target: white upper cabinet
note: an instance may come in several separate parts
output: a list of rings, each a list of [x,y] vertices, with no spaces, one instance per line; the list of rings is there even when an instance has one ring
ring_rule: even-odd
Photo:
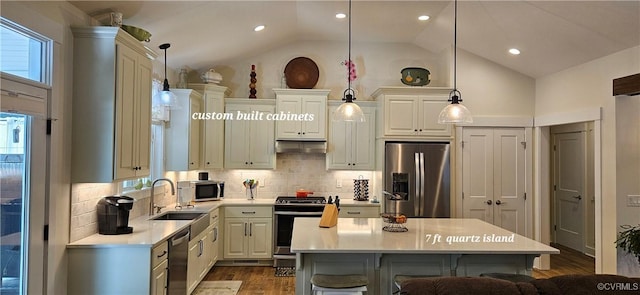
[[[273,99],[247,99],[233,98],[226,100],[226,112],[234,116],[233,120],[227,120],[225,123],[225,134],[224,138],[225,148],[225,168],[232,169],[275,169],[275,160],[274,121],[266,118],[274,113],[274,105],[275,103]]]
[[[171,119],[166,123],[165,136],[166,158],[165,160],[166,170],[173,171],[186,171],[199,169],[201,165],[201,131],[204,120],[196,120],[192,118],[192,114],[202,112],[202,94],[194,90],[188,89],[172,89],[172,91],[177,97],[179,108],[171,110]]]
[[[189,87],[203,94],[204,105],[203,109],[206,114],[211,114],[211,117],[203,120],[201,138],[202,149],[201,168],[206,169],[218,169],[223,168],[224,150],[224,131],[225,121],[213,114],[224,114],[224,97],[230,93],[227,87],[210,84],[189,84]]]
[[[327,100],[330,90],[318,89],[274,89],[276,96],[276,115],[285,117],[276,121],[276,140],[326,140],[327,118]]]
[[[365,116],[365,122],[334,122],[329,119],[329,130],[328,145],[326,159],[326,165],[328,170],[373,170],[375,166],[375,102],[357,102]],[[341,101],[329,101],[329,114],[332,114],[343,102]]]
[[[386,87],[377,89],[372,95],[379,101],[381,125],[379,125],[382,132],[381,136],[392,137],[396,136],[409,137],[452,137],[452,128],[451,124],[440,124],[437,122],[439,113],[448,103],[448,96],[450,89],[440,88],[412,87]]]
[[[74,72],[72,144],[72,182],[107,182],[149,175],[151,131],[151,100],[152,60],[156,57],[155,53],[144,46],[136,39],[117,27],[72,27],[74,52]]]

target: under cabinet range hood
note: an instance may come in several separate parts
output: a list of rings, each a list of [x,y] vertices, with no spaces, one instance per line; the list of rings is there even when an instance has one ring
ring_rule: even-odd
[[[277,140],[275,146],[276,153],[326,153],[327,147],[326,141],[299,141],[281,140]]]

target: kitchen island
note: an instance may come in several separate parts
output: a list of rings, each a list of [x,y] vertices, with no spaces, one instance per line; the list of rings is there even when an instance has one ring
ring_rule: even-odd
[[[296,294],[311,294],[310,278],[314,274],[363,274],[369,279],[368,294],[391,294],[395,291],[393,281],[395,275],[436,276],[477,276],[482,273],[493,272],[520,274],[531,274],[534,258],[542,254],[558,254],[559,250],[477,219],[415,218],[410,218],[404,226],[409,230],[405,232],[390,232],[381,230],[386,225],[381,218],[339,218],[337,226],[330,228],[322,228],[318,227],[320,218],[295,218],[290,252],[296,253]]]

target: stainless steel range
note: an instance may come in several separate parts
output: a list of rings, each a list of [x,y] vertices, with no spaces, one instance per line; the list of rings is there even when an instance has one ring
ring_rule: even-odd
[[[274,262],[275,267],[295,266],[295,255],[290,252],[291,241],[293,225],[295,217],[321,217],[326,201],[326,197],[317,196],[300,198],[288,196],[281,196],[276,198],[274,209]]]

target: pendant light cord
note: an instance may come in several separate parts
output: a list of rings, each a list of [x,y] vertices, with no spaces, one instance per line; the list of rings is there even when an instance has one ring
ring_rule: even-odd
[[[351,90],[351,86],[350,71],[351,67],[350,66],[348,66],[352,64],[351,59],[351,30],[352,10],[352,2],[353,1],[349,0],[348,15],[349,19],[348,24],[348,51],[347,70],[348,88],[350,92]]]
[[[457,79],[457,0],[454,0],[454,85],[453,90],[457,92],[457,83],[456,85]]]

